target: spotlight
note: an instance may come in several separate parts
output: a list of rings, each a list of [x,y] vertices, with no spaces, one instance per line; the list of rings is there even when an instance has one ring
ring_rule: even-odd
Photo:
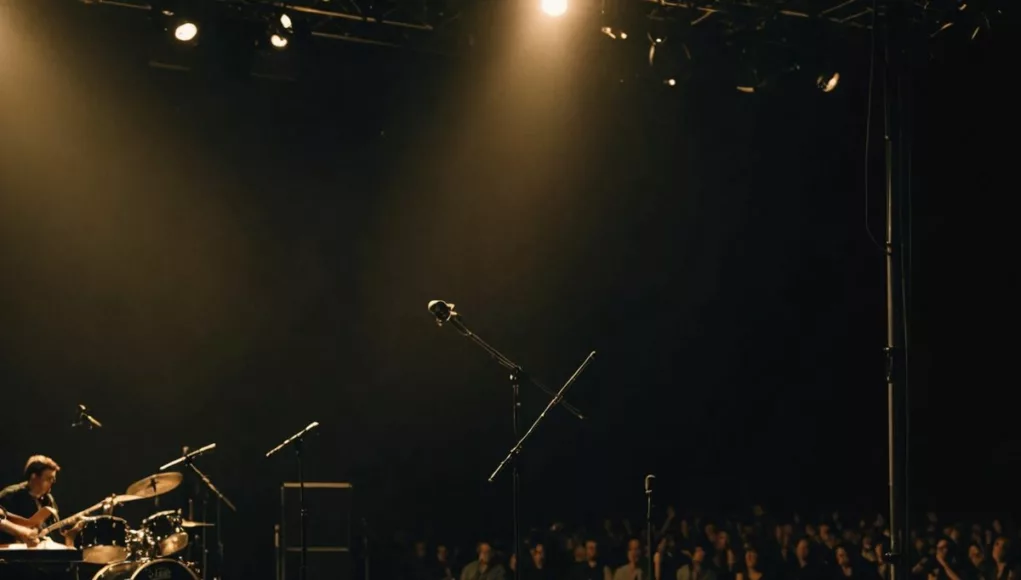
[[[278,50],[283,50],[289,46],[291,37],[294,36],[295,32],[292,19],[287,13],[279,13],[279,15],[275,15],[269,20],[267,29],[265,33],[271,47]]]
[[[673,87],[676,86],[677,82],[675,78],[670,78],[664,81],[667,86]]]
[[[551,17],[558,17],[563,15],[567,10],[568,4],[567,0],[541,0],[541,10]]]
[[[272,34],[270,38],[271,45],[275,48],[279,49],[283,49],[287,47],[288,43],[288,39],[282,35],[276,34]]]
[[[617,39],[626,40],[628,37],[627,33],[622,30],[616,29],[612,27],[608,26],[604,26],[599,30],[605,35],[610,38],[615,40]]]
[[[834,73],[831,75],[821,75],[817,77],[816,84],[819,89],[826,93],[832,92],[838,85],[840,77],[839,73]]]
[[[191,42],[198,36],[198,28],[196,24],[187,21],[180,24],[175,28],[174,37],[181,42]]]

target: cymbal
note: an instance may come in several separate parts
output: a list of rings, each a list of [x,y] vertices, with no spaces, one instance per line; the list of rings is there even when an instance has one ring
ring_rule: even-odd
[[[210,527],[214,527],[216,525],[213,523],[200,522],[188,520],[181,520],[181,527],[184,528]]]
[[[129,486],[126,492],[127,495],[136,496],[140,499],[154,497],[171,491],[180,485],[183,479],[183,475],[178,472],[167,472],[152,475],[136,482]]]
[[[136,495],[123,494],[119,495],[115,495],[107,499],[110,499],[114,505],[117,505],[137,500],[144,499],[143,497]]]

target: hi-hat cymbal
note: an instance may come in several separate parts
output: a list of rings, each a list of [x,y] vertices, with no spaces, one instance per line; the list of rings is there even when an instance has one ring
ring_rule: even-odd
[[[188,520],[181,520],[181,527],[184,528],[210,527],[214,527],[216,525],[213,523],[200,522]]]
[[[178,472],[167,472],[155,474],[134,483],[127,489],[126,494],[140,498],[151,498],[171,491],[180,485],[183,479],[183,475]]]
[[[133,501],[143,499],[142,497],[137,495],[122,494],[120,495],[114,495],[109,498],[112,504],[117,505]]]

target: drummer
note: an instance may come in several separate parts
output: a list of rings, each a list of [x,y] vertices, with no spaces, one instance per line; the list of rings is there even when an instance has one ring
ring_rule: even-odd
[[[26,461],[23,481],[0,490],[0,507],[7,512],[29,518],[43,507],[49,507],[55,514],[58,510],[57,503],[51,492],[61,467],[52,459],[42,455],[33,455]],[[72,546],[78,527],[63,531],[65,544]],[[0,543],[13,536],[0,533]],[[47,525],[55,521],[56,516],[52,516],[43,525]]]

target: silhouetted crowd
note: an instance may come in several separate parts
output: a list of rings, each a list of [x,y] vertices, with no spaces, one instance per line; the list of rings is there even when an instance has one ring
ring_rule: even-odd
[[[808,522],[797,515],[783,521],[770,518],[757,505],[747,519],[680,518],[671,507],[664,521],[653,530],[653,580],[891,580],[889,533],[882,516],[845,522],[838,512]],[[634,530],[629,521],[605,521],[603,529],[595,533],[581,529],[570,530],[558,521],[546,530],[531,530],[520,551],[522,563],[517,561],[513,553],[488,540],[480,540],[473,548],[463,552],[457,546],[419,541],[405,548],[406,557],[399,565],[398,576],[404,580],[510,580],[520,564],[522,578],[529,580],[647,580],[650,567],[646,529]],[[1017,530],[1000,518],[981,522],[943,521],[930,512],[922,524],[911,531],[909,545],[897,547],[906,552],[911,571],[897,571],[897,580],[1021,580],[1011,543],[1019,539]]]

